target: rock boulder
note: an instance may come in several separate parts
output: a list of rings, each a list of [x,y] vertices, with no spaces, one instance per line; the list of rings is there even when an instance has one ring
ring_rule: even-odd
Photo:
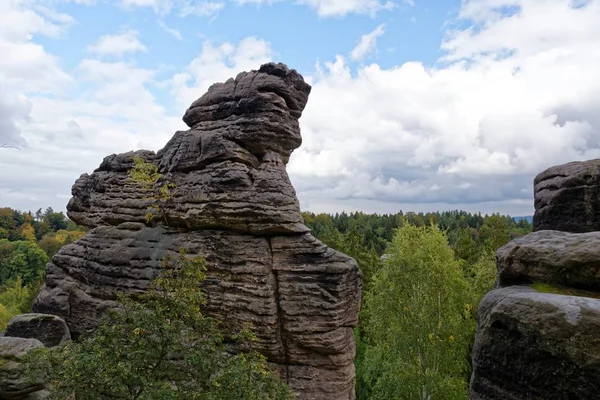
[[[4,336],[8,337],[31,338],[38,340],[47,347],[54,347],[67,342],[71,340],[70,332],[64,320],[54,315],[30,313],[32,314],[23,314],[14,316],[8,323],[5,331]]]
[[[58,315],[65,320],[74,338],[96,327],[103,312],[114,305],[117,291],[142,292],[157,274],[161,260],[182,248],[207,260],[208,270],[204,288],[208,296],[207,312],[223,321],[226,328],[250,323],[258,337],[259,349],[302,399],[353,399],[355,375],[353,361],[355,350],[352,329],[357,323],[362,287],[362,276],[355,260],[325,246],[310,234],[301,217],[298,200],[285,168],[292,151],[301,144],[299,120],[311,90],[298,73],[280,64],[265,64],[257,71],[242,73],[224,83],[215,84],[186,111],[184,118],[191,130],[177,132],[159,153],[140,151],[108,156],[95,172],[81,176],[73,187],[73,196],[68,206],[68,214],[74,221],[92,228],[85,237],[61,249],[47,265],[45,284],[35,300],[34,311]],[[175,184],[171,197],[163,203],[152,222],[146,222],[146,213],[155,211],[147,191],[128,178],[135,156],[157,166],[162,177],[158,185]]]
[[[575,234],[557,231],[538,231],[512,241],[497,251],[496,255],[497,259],[498,279],[501,286],[507,286],[519,284],[545,283],[585,290],[600,291],[600,232],[593,232],[581,234]]]
[[[472,352],[473,362],[473,373],[471,381],[471,400],[516,400],[529,399],[536,400],[593,399],[598,397],[600,365],[600,300],[596,299],[539,292],[525,286],[515,286],[491,291],[482,301],[479,308],[477,333]]]
[[[566,164],[552,167],[541,173],[534,180],[535,213],[533,219],[534,231],[545,230],[557,230],[576,233],[596,231],[600,231],[600,159],[581,162],[573,162]]]

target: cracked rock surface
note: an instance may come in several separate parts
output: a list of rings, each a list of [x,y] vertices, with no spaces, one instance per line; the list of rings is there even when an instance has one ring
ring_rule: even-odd
[[[92,174],[82,174],[73,187],[67,215],[76,222],[92,228],[85,237],[61,249],[46,266],[46,282],[35,301],[34,311],[57,315],[65,320],[74,338],[96,327],[103,312],[113,306],[118,291],[141,292],[157,274],[160,262],[165,256],[182,248],[207,260],[208,278],[203,284],[208,298],[207,313],[223,321],[225,328],[251,323],[258,338],[258,347],[301,399],[354,399],[354,364],[355,346],[352,329],[357,323],[362,287],[362,276],[355,260],[324,245],[310,234],[301,217],[298,200],[285,168],[291,154],[301,143],[299,119],[308,100],[310,87],[297,72],[281,64],[270,63],[255,71],[241,73],[234,79],[214,85],[186,111],[184,118],[190,129],[176,133],[163,149],[156,153],[144,150],[108,156]],[[148,194],[127,177],[135,156],[156,165],[163,176],[159,184],[174,183],[173,196],[150,225],[144,219],[151,206]]]

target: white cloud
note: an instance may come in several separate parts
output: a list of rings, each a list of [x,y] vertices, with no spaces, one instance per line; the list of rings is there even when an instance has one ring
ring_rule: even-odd
[[[218,44],[208,41],[204,42],[202,50],[198,56],[192,60],[184,70],[174,75],[171,81],[173,96],[177,99],[180,109],[184,110],[207,90],[210,85],[216,82],[223,82],[231,77],[235,77],[239,72],[257,69],[262,64],[272,60],[273,54],[270,43],[255,37],[247,37],[236,44],[225,42]]]
[[[64,209],[72,184],[81,173],[94,171],[104,156],[112,153],[141,148],[157,149],[162,146],[175,130],[183,125],[179,117],[168,116],[163,107],[159,105],[150,90],[155,80],[155,71],[139,68],[134,63],[100,61],[93,58],[82,60],[74,71],[63,71],[57,58],[46,51],[43,46],[33,41],[34,35],[46,34],[54,36],[64,34],[73,20],[64,14],[59,19],[53,10],[45,8],[43,12],[22,2],[0,3],[0,51],[4,56],[0,58],[0,141],[18,145],[23,150],[3,149],[0,158],[0,204],[21,209],[35,209],[48,206],[58,209]]]
[[[315,11],[320,17],[343,17],[350,14],[359,14],[375,16],[380,12],[385,10],[389,11],[396,7],[396,2],[389,0],[228,0],[239,5],[272,5],[276,3],[287,1],[299,5],[303,5],[308,7]],[[135,7],[145,7],[152,8],[158,15],[165,15],[171,13],[176,13],[180,16],[184,17],[190,15],[195,15],[207,17],[215,17],[224,8],[226,4],[225,0],[218,1],[198,0],[120,0],[120,4],[128,8]],[[403,2],[409,5],[415,5],[411,0],[403,0]]]
[[[183,39],[182,35],[180,31],[176,29],[168,27],[163,21],[159,20],[158,25],[167,33],[174,38],[181,41]]]
[[[350,14],[365,14],[374,16],[379,12],[385,10],[392,10],[395,6],[394,2],[386,0],[297,0],[298,4],[303,4],[308,6],[315,10],[320,17],[344,16]]]
[[[600,157],[600,53],[597,45],[600,41],[600,1],[587,1],[575,7],[567,0],[527,0],[516,3],[508,0],[464,0],[459,14],[463,28],[449,31],[441,45],[446,57],[433,68],[416,61],[385,69],[374,63],[353,70],[342,55],[317,67],[311,96],[301,122],[304,145],[293,154],[288,168],[303,207],[318,211],[361,210],[383,212],[448,208],[528,214],[532,208],[532,178],[546,167],[567,161]],[[0,59],[0,140],[24,143],[23,151],[3,151],[0,160],[0,203],[15,207],[32,208],[49,205],[61,210],[73,182],[80,173],[92,171],[106,154],[140,148],[158,149],[177,128],[182,128],[181,113],[214,82],[223,81],[272,59],[276,55],[268,42],[252,36],[237,42],[205,41],[199,54],[167,81],[177,104],[178,115],[170,116],[152,95],[158,73],[131,62],[84,59],[73,72],[63,70],[58,59],[32,38],[40,35],[61,36],[73,22],[69,16],[44,14],[12,0],[0,4]],[[347,0],[351,8],[337,8],[335,15],[359,11],[369,14],[373,11]],[[311,2],[315,10],[327,2]]]
[[[465,1],[461,14],[475,25],[449,33],[442,46],[447,53],[444,63],[432,69],[414,61],[385,70],[375,63],[352,71],[343,56],[320,67],[307,108],[301,121],[305,143],[292,157],[289,168],[303,206],[319,210],[371,207],[370,211],[389,210],[404,204],[430,204],[482,209],[503,204],[517,213],[530,213],[532,208],[532,180],[535,175],[551,165],[570,161],[600,157],[600,53],[597,45],[600,41],[600,1],[588,1],[584,6],[574,7],[566,0],[530,0],[522,2],[519,8],[505,9],[510,1]]]
[[[128,53],[147,52],[147,48],[139,39],[139,32],[131,29],[126,29],[120,33],[112,35],[110,34],[102,35],[95,44],[88,46],[86,50],[90,53],[101,56],[110,56],[121,57]]]
[[[121,5],[128,8],[137,7],[143,7],[152,8],[154,12],[160,15],[166,15],[173,12],[182,17],[193,15],[204,17],[215,17],[224,8],[225,4],[223,1],[193,0],[120,0]]]
[[[320,17],[343,17],[349,14],[364,14],[374,16],[381,11],[394,9],[396,6],[394,2],[389,0],[294,0],[294,4],[305,5],[316,11]],[[287,0],[232,0],[239,5],[251,4],[260,5],[265,4],[270,5]],[[402,0],[410,2],[413,0]]]
[[[356,47],[350,52],[350,58],[356,61],[364,59],[370,53],[377,50],[377,38],[381,36],[385,33],[385,24],[380,24],[376,29],[369,33],[362,35],[360,40]]]

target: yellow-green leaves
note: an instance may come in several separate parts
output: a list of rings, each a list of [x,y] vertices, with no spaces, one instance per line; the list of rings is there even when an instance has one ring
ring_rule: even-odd
[[[155,164],[144,161],[141,157],[133,157],[134,164],[128,173],[130,179],[134,182],[142,189],[148,193],[146,199],[151,202],[149,210],[145,215],[146,224],[150,224],[154,219],[156,213],[162,213],[165,218],[164,206],[172,197],[172,192],[176,187],[175,183],[161,182],[163,175],[159,173],[159,169]]]

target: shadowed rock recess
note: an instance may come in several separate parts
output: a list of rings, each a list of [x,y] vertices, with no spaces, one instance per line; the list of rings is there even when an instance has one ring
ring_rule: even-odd
[[[480,304],[478,312],[478,325],[472,352],[473,364],[470,399],[475,400],[514,400],[529,399],[544,400],[597,399],[600,391],[600,245],[600,160],[567,164],[550,168],[535,178],[535,203],[534,232],[511,242],[497,251],[496,256],[498,272],[497,288],[486,295]]]
[[[156,275],[161,259],[181,248],[207,259],[208,278],[203,286],[208,298],[207,313],[220,319],[226,328],[252,323],[260,350],[302,399],[354,399],[354,364],[355,346],[352,329],[357,323],[362,287],[362,276],[355,260],[324,245],[310,234],[301,217],[298,200],[285,168],[291,154],[301,143],[299,119],[306,104],[311,88],[295,70],[289,70],[285,65],[269,63],[254,71],[241,73],[234,79],[215,84],[187,110],[183,119],[191,129],[177,132],[159,153],[140,151],[108,156],[91,175],[83,174],[73,186],[67,213],[75,222],[93,228],[85,237],[61,249],[46,266],[46,282],[35,301],[34,310],[64,317],[74,338],[96,327],[103,312],[114,305],[117,291],[142,292]],[[128,178],[134,155],[155,164],[163,176],[159,184],[174,183],[173,195],[150,225],[145,217],[151,204],[146,192]]]

